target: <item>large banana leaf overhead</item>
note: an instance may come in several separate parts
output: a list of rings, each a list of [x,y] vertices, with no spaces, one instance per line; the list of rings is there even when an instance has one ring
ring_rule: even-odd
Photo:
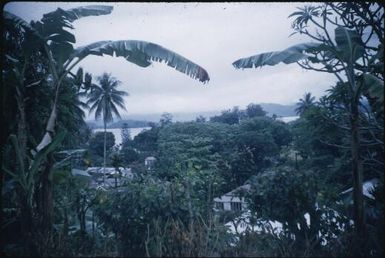
[[[105,15],[110,14],[113,8],[112,6],[107,6],[101,5],[99,6],[93,5],[64,10],[60,8],[52,12],[43,15],[42,19],[39,21],[32,21],[30,24],[17,16],[4,10],[4,22],[7,28],[14,28],[19,30],[22,29],[25,33],[25,37],[29,39],[24,42],[26,43],[23,48],[26,54],[30,53],[39,49],[46,44],[50,49],[53,56],[59,67],[60,67],[72,52],[74,50],[72,44],[75,43],[75,36],[69,31],[64,28],[73,29],[72,22],[83,17],[92,16]]]
[[[305,43],[292,46],[282,51],[268,52],[259,54],[244,58],[239,59],[233,62],[233,66],[236,68],[255,68],[267,65],[273,66],[282,62],[286,64],[294,63],[306,59],[312,62],[317,62],[316,54],[322,51],[330,58],[338,58],[346,62],[349,61],[355,61],[361,57],[364,53],[363,43],[359,35],[354,30],[348,30],[344,27],[338,26],[335,30],[335,47],[322,43]]]
[[[23,28],[25,31],[38,36],[38,40],[34,40],[34,44],[29,44],[26,47],[33,50],[38,49],[44,44],[48,46],[57,65],[57,69],[63,72],[67,69],[71,69],[81,60],[89,55],[108,55],[112,56],[123,57],[128,61],[142,67],[148,67],[153,61],[160,62],[164,62],[169,66],[202,82],[209,82],[209,76],[206,70],[195,63],[180,55],[159,45],[149,42],[133,40],[117,41],[99,41],[77,49],[72,48],[75,41],[75,36],[67,29],[73,29],[72,22],[83,17],[111,14],[113,6],[96,5],[92,5],[65,10],[59,8],[52,12],[45,14],[40,21],[28,23],[16,16],[5,11],[5,21],[9,24]]]
[[[106,6],[102,5],[98,6],[94,5],[90,5],[66,10],[59,8],[52,12],[43,15],[43,17],[40,22],[33,23],[36,29],[41,33],[46,40],[49,40],[50,49],[51,49],[53,56],[59,65],[62,65],[68,58],[74,49],[72,44],[76,42],[74,35],[64,28],[73,29],[72,22],[78,19],[89,16],[93,16],[106,15],[111,13],[113,8],[112,6]]]
[[[21,30],[26,32],[30,32],[31,33],[36,34],[36,36],[40,36],[40,35],[30,24],[19,17],[9,12],[4,10],[3,13],[4,24],[5,28],[12,30],[13,29]]]
[[[248,57],[239,59],[233,62],[233,66],[237,68],[254,68],[261,67],[265,65],[269,65],[272,66],[277,64],[281,62],[288,64],[296,62],[303,59],[307,58],[306,52],[310,52],[314,50],[321,45],[317,43],[305,43],[301,44],[295,45],[282,51],[268,52]]]
[[[89,55],[96,55],[100,56],[107,55],[120,57],[124,57],[128,61],[142,67],[148,67],[153,61],[160,62],[164,62],[169,66],[174,68],[177,70],[203,82],[209,81],[209,76],[206,70],[193,62],[178,54],[159,45],[150,42],[134,40],[124,40],[120,41],[101,41],[84,46],[76,49],[70,57],[68,63],[77,58],[77,61],[82,59]]]
[[[142,67],[148,67],[153,61],[160,62],[164,62],[169,66],[187,75],[204,83],[209,81],[209,75],[205,69],[188,59],[174,52],[156,44],[148,42],[134,40],[112,41],[100,41],[75,49],[72,47],[75,42],[75,37],[68,29],[73,29],[72,22],[82,17],[93,16],[106,15],[112,12],[113,6],[95,5],[91,5],[65,10],[58,8],[56,11],[45,14],[40,21],[28,23],[22,19],[10,13],[4,11],[4,21],[8,30],[14,30],[24,33],[25,39],[32,36],[33,40],[24,40],[24,56],[28,57],[31,52],[39,51],[47,57],[51,74],[53,77],[57,93],[60,88],[63,80],[79,62],[89,55],[97,55],[101,56],[106,55],[122,57],[128,61]],[[56,119],[56,107],[59,96],[60,95],[56,94],[51,114],[47,122],[46,133],[36,149],[38,151],[42,149],[53,140],[49,133],[54,131],[54,127]]]
[[[110,14],[112,12],[113,8],[112,6],[94,5],[88,5],[90,6],[85,6],[74,8],[68,10],[64,10],[60,8],[53,12],[48,13],[43,15],[43,20],[56,19],[64,19],[70,21],[68,22],[72,22],[80,18],[90,16],[94,16]]]

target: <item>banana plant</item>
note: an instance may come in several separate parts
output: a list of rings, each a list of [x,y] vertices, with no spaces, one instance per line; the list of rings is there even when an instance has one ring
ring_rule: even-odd
[[[209,76],[206,70],[188,59],[178,54],[159,45],[149,42],[133,40],[115,41],[101,41],[89,44],[85,46],[74,49],[72,44],[76,42],[74,35],[64,28],[73,29],[72,22],[80,18],[90,16],[111,14],[113,6],[95,5],[91,5],[65,10],[59,8],[55,11],[45,14],[40,21],[28,23],[19,17],[4,10],[4,15],[5,25],[20,29],[31,39],[30,43],[25,45],[25,52],[41,51],[48,57],[50,72],[52,76],[56,94],[55,95],[51,113],[47,122],[46,131],[43,138],[37,146],[36,151],[41,150],[52,141],[57,113],[57,104],[59,96],[59,92],[62,82],[75,66],[85,58],[90,55],[96,55],[101,56],[106,55],[123,57],[128,61],[142,67],[147,67],[153,62],[164,62],[169,66],[198,80],[204,83],[209,81]]]
[[[361,146],[359,107],[362,95],[375,99],[374,109],[383,114],[384,79],[382,74],[384,65],[383,56],[383,30],[381,12],[377,12],[382,7],[375,3],[366,4],[356,3],[349,4],[341,3],[326,3],[323,5],[314,7],[308,6],[290,15],[298,17],[293,22],[294,33],[304,34],[318,42],[299,44],[280,51],[263,53],[240,59],[233,62],[234,68],[254,68],[283,63],[287,64],[296,63],[303,68],[320,72],[334,73],[341,85],[345,85],[350,101],[347,107],[350,119],[349,124],[350,129],[354,198],[354,218],[357,232],[360,234],[365,231],[362,184],[363,178],[363,166],[360,152]],[[347,10],[351,8],[369,10],[366,12],[357,12],[351,15]],[[310,22],[317,28],[315,33],[310,33],[307,26]],[[334,41],[330,35],[328,26],[334,26]],[[378,34],[378,46],[371,45],[375,42],[374,34]],[[370,11],[369,5],[377,9],[376,14]],[[364,27],[372,32],[367,35],[364,31]]]
[[[24,207],[31,210],[33,206],[33,199],[35,187],[40,167],[45,160],[47,156],[55,150],[60,144],[63,140],[66,134],[65,132],[60,132],[54,137],[53,141],[42,149],[33,157],[27,157],[26,162],[23,158],[24,156],[21,149],[20,150],[20,145],[16,135],[13,134],[9,136],[8,140],[9,140],[11,148],[8,148],[4,155],[7,157],[15,157],[15,166],[13,166],[14,169],[10,168],[12,167],[5,158],[1,169],[12,177],[12,179],[20,185],[23,192],[24,204],[28,207]]]
[[[103,56],[104,55],[123,57],[128,61],[142,67],[147,67],[153,62],[164,62],[169,66],[187,75],[204,83],[209,81],[209,76],[205,69],[186,58],[174,52],[156,44],[148,42],[135,40],[115,41],[100,41],[81,47],[75,49],[72,44],[76,42],[75,37],[69,30],[74,28],[71,22],[84,17],[106,15],[110,14],[113,10],[113,6],[99,5],[90,5],[87,6],[64,10],[60,8],[52,12],[43,15],[41,21],[33,21],[29,23],[17,16],[4,10],[3,13],[3,19],[5,27],[8,31],[17,31],[23,34],[24,42],[21,46],[21,50],[24,60],[15,60],[19,62],[9,62],[10,64],[17,63],[19,67],[26,67],[29,56],[34,53],[39,53],[48,60],[49,77],[47,79],[52,85],[54,92],[52,106],[43,137],[32,151],[32,159],[34,160],[39,158],[41,152],[50,146],[58,146],[51,144],[55,142],[55,125],[57,118],[57,112],[61,89],[63,82],[70,76],[74,77],[72,71],[78,63],[88,56],[93,55]],[[41,176],[41,183],[44,190],[43,194],[42,207],[46,207],[42,212],[42,221],[44,221],[44,228],[48,229],[51,222],[51,215],[52,205],[50,176],[53,164],[46,163],[38,169],[43,172]],[[89,76],[85,76],[85,85],[90,84]],[[24,83],[22,79],[19,86],[22,88]],[[8,60],[16,59],[9,55]]]

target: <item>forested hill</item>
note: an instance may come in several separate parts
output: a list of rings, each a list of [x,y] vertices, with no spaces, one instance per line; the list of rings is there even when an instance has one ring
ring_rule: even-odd
[[[272,103],[260,103],[262,104],[258,104],[263,108],[263,110],[267,112],[270,116],[274,114],[278,116],[295,116],[297,115],[295,111],[296,106],[295,104],[289,105],[284,105]]]
[[[108,128],[122,128],[125,123],[126,123],[128,128],[132,128],[147,127],[149,122],[147,121],[136,120],[126,119],[128,120],[124,119],[123,120],[119,120],[108,125]],[[103,121],[87,121],[88,126],[93,129],[95,128],[99,128],[103,127],[102,122]]]
[[[129,128],[147,127],[149,122],[158,122],[161,117],[161,113],[157,114],[130,115],[122,119],[112,123],[107,126],[109,128],[122,128],[123,124],[126,122]],[[273,103],[262,103],[258,105],[260,105],[264,111],[266,111],[268,116],[272,116],[274,114],[281,117],[291,116],[295,116],[297,115],[295,111],[296,106],[295,104],[289,105],[285,105]],[[214,111],[210,112],[180,113],[172,113],[173,119],[175,121],[190,121],[201,115],[207,118],[220,114],[220,111]],[[103,126],[102,120],[98,121],[87,121],[88,126],[93,129],[94,128],[102,128]]]

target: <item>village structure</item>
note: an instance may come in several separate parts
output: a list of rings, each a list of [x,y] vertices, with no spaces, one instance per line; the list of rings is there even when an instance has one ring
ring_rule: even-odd
[[[71,166],[71,175],[83,177],[89,180],[89,186],[96,189],[107,191],[110,189],[120,187],[126,182],[133,179],[135,175],[131,168],[119,167],[89,167],[84,164],[84,157],[86,153],[86,149],[77,149],[62,151],[57,153],[58,161],[56,166]],[[232,215],[225,224],[233,233],[240,234],[246,230],[261,231],[272,230],[276,232],[281,232],[283,228],[282,224],[276,221],[260,221],[261,226],[251,225],[249,221],[251,216],[246,197],[252,186],[246,180],[246,183],[224,194],[213,199],[213,211],[217,218],[227,212]],[[379,179],[375,178],[363,183],[363,193],[367,203],[365,211],[366,215],[370,220],[380,216],[380,212],[377,208],[370,205],[370,201],[375,199],[371,192],[380,183]],[[352,207],[353,199],[353,188],[350,188],[340,193],[339,203]],[[154,171],[156,167],[157,158],[149,156],[144,159],[144,166],[147,171]],[[310,224],[310,220],[307,218],[308,224]]]

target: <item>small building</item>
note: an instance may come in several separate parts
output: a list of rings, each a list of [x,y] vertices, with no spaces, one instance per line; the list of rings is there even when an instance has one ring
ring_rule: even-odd
[[[216,210],[235,211],[244,211],[246,210],[248,206],[246,201],[242,194],[250,190],[250,184],[245,184],[227,193],[220,197],[214,198],[215,208]]]
[[[156,158],[152,156],[148,156],[150,157],[146,157],[145,160],[145,166],[147,170],[153,170],[155,168]]]
[[[54,153],[55,157],[55,159],[58,161],[55,163],[55,167],[58,168],[68,167],[72,169],[73,168],[79,168],[83,169],[87,166],[86,161],[87,149],[71,149],[69,150],[65,150],[57,152]]]
[[[75,168],[71,169],[71,174],[74,176],[82,176],[88,178],[92,179],[91,178],[91,175],[86,171],[78,169],[73,169]]]
[[[363,182],[363,187],[362,189],[364,198],[365,212],[367,222],[373,225],[377,225],[377,220],[382,216],[379,208],[375,204],[375,197],[373,196],[373,192],[376,187],[380,186],[380,180],[377,178],[373,178],[373,179]],[[340,193],[340,198],[343,204],[345,204],[348,208],[348,212],[352,218],[353,216],[353,189],[352,187]]]
[[[132,172],[131,168],[126,168],[120,167],[117,169],[113,167],[105,167],[107,168],[99,167],[89,167],[85,172],[89,174],[92,177],[93,181],[91,185],[95,187],[102,185],[104,186],[104,188],[112,187],[120,185],[126,180],[131,180],[134,176]]]
[[[372,191],[378,186],[380,182],[379,179],[375,178],[368,181],[363,182],[363,192],[364,198],[375,199],[373,195],[372,196]],[[353,189],[352,187],[340,193],[341,198],[351,204],[353,204]]]

